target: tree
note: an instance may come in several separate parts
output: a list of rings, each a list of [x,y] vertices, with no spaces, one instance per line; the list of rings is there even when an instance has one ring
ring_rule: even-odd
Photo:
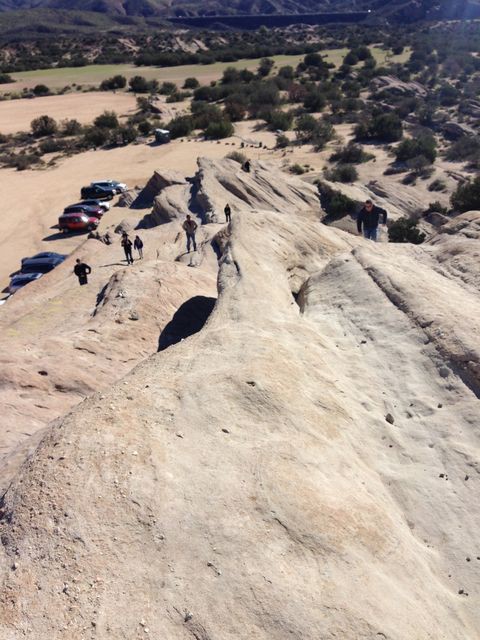
[[[183,88],[189,90],[187,89],[193,90],[199,87],[201,85],[200,84],[197,78],[193,77],[189,77],[185,79],[183,86]]]
[[[135,93],[148,93],[149,91],[150,83],[142,76],[138,75],[132,77],[129,81],[129,86],[131,91]]]
[[[364,152],[361,146],[350,141],[349,143],[330,156],[329,160],[333,162],[339,162],[349,164],[360,164],[374,158],[375,155]]]
[[[456,191],[452,194],[451,199],[452,206],[456,211],[463,212],[480,209],[480,176],[475,178],[475,179],[457,187]]]
[[[278,76],[287,80],[293,80],[294,76],[294,70],[292,66],[287,65],[281,67],[278,72]]]
[[[407,138],[401,142],[395,150],[396,161],[404,162],[415,158],[421,156],[425,157],[429,163],[433,163],[436,158],[436,141],[432,134],[425,133],[413,138]]]
[[[108,129],[115,129],[119,127],[118,119],[116,113],[112,111],[105,111],[95,119],[94,124],[96,127]]]
[[[81,132],[82,128],[81,124],[75,119],[66,119],[61,122],[61,133],[66,136],[73,136],[77,135]]]
[[[358,179],[358,173],[356,169],[353,165],[349,164],[340,164],[333,169],[325,171],[325,176],[328,180],[345,183],[352,183]]]
[[[407,243],[420,244],[426,239],[426,234],[420,231],[417,227],[418,221],[404,217],[403,216],[390,224],[388,231],[389,241],[395,243]]]
[[[305,97],[303,104],[304,108],[309,112],[319,112],[323,110],[326,105],[326,101],[324,95],[316,88],[309,91]]]
[[[108,129],[91,126],[86,129],[83,139],[84,146],[89,147],[101,147],[106,144],[109,138],[109,133]]]
[[[113,90],[122,89],[126,87],[127,82],[125,77],[121,75],[116,75],[112,77],[104,80],[100,83],[100,89],[105,91],[108,90]]]
[[[265,77],[269,75],[274,65],[274,61],[268,58],[263,58],[260,62],[258,69],[258,75],[261,77]]]
[[[57,124],[55,120],[47,115],[43,115],[31,121],[31,128],[32,132],[35,137],[41,137],[54,134],[57,130]]]
[[[269,125],[271,129],[275,131],[280,130],[285,131],[290,129],[292,125],[293,119],[292,113],[279,110],[273,110],[265,114],[265,119]]]
[[[147,120],[143,120],[138,123],[138,128],[139,132],[143,135],[147,135],[151,132],[152,128],[153,128],[151,123]]]
[[[37,84],[33,89],[33,93],[37,96],[45,96],[49,94],[50,93],[50,89],[46,85],[42,84]]]
[[[383,113],[373,117],[368,121],[361,122],[355,129],[355,135],[357,140],[378,140],[384,142],[394,142],[398,140],[402,137],[403,131],[402,121],[396,113]]]
[[[161,84],[161,85],[159,89],[159,93],[163,95],[171,95],[177,91],[177,87],[175,83],[166,81]]]
[[[205,137],[209,139],[219,139],[229,137],[234,134],[234,128],[232,124],[229,120],[223,119],[222,120],[212,121],[207,127],[204,132]]]
[[[167,128],[170,132],[171,138],[176,138],[186,136],[190,134],[194,129],[194,125],[192,117],[188,116],[178,116],[171,120],[167,126]]]

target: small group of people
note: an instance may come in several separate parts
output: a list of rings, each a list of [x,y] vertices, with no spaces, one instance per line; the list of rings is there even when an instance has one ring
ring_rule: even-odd
[[[128,265],[133,264],[134,261],[132,253],[132,247],[137,250],[139,255],[139,259],[143,259],[143,242],[140,237],[136,234],[133,244],[127,233],[125,230],[122,234],[121,244],[124,250],[125,255],[126,259]]]

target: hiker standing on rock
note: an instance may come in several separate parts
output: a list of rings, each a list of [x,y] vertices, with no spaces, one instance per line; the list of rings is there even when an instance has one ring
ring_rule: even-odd
[[[196,251],[197,249],[195,235],[198,226],[196,222],[192,220],[190,215],[187,215],[184,223],[183,224],[183,228],[186,233],[187,243],[187,252],[190,253],[190,249],[191,241],[193,244],[193,250]]]
[[[249,173],[251,168],[251,164],[249,160],[247,159],[244,163],[242,168],[245,172]]]
[[[143,259],[143,242],[139,236],[137,235],[134,240],[134,248],[138,251],[139,257],[139,259]]]
[[[227,203],[225,206],[224,211],[226,219],[226,222],[230,222],[231,220],[231,208],[229,204]]]
[[[125,231],[122,236],[121,244],[124,249],[125,254],[127,262],[128,265],[133,264],[134,260],[133,261],[132,250],[132,243],[127,233]]]
[[[74,267],[74,272],[78,279],[80,285],[84,285],[88,283],[88,274],[90,274],[92,270],[90,266],[85,263],[81,262],[78,258]]]
[[[381,216],[382,216],[382,224],[386,224],[387,216],[386,210],[373,204],[369,198],[363,207],[360,211],[357,218],[357,229],[360,234],[362,230],[363,225],[363,234],[366,239],[377,241],[378,224]]]

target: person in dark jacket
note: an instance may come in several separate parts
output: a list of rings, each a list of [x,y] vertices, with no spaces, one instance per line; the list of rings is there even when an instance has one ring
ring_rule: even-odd
[[[242,168],[245,172],[249,173],[251,168],[251,164],[249,160],[247,159],[244,163]]]
[[[77,258],[74,270],[75,274],[78,278],[80,285],[84,285],[88,283],[88,275],[92,271],[90,266],[85,263],[81,262],[81,260]]]
[[[231,220],[231,208],[229,204],[227,203],[225,206],[224,211],[226,219],[226,222],[230,222]]]
[[[371,200],[366,200],[364,207],[360,211],[357,218],[357,229],[360,234],[363,226],[363,233],[365,238],[375,241],[377,240],[378,225],[381,217],[382,219],[382,224],[386,224],[387,216],[386,210],[373,204]]]
[[[143,259],[143,242],[139,236],[137,235],[134,240],[134,248],[138,251],[139,255],[139,259]]]
[[[187,215],[185,220],[182,226],[186,234],[187,242],[187,250],[188,254],[190,251],[191,241],[193,244],[193,248],[195,252],[197,250],[195,234],[197,229],[197,223],[192,219],[190,215]]]
[[[133,264],[134,260],[133,261],[132,248],[132,243],[127,233],[125,232],[122,236],[121,244],[124,249],[125,254],[127,262],[128,265]]]

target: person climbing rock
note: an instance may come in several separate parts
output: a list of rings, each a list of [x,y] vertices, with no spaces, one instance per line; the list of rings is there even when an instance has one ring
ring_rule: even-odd
[[[226,221],[226,222],[230,222],[231,220],[231,208],[229,204],[227,203],[225,206],[224,210]]]
[[[143,242],[139,236],[137,235],[134,240],[134,247],[138,252],[139,256],[139,259],[143,259]]]
[[[247,159],[244,163],[242,168],[245,172],[249,173],[251,168],[251,164],[249,160]]]
[[[377,239],[378,226],[381,216],[382,218],[381,224],[386,224],[387,218],[387,214],[386,210],[373,204],[369,198],[360,211],[357,218],[357,229],[359,233],[362,233],[362,226],[364,238],[376,241]]]
[[[88,283],[88,276],[92,270],[90,266],[85,263],[83,263],[80,259],[76,259],[76,263],[74,267],[74,272],[78,279],[80,285],[84,285]]]
[[[133,261],[132,250],[132,243],[127,233],[125,231],[122,236],[121,244],[124,250],[127,262],[128,265],[133,264],[134,260]]]
[[[183,228],[186,233],[187,243],[187,251],[189,254],[190,250],[191,243],[193,243],[193,250],[196,251],[197,249],[195,235],[198,226],[196,222],[192,220],[190,215],[187,215],[184,223],[183,224]]]

